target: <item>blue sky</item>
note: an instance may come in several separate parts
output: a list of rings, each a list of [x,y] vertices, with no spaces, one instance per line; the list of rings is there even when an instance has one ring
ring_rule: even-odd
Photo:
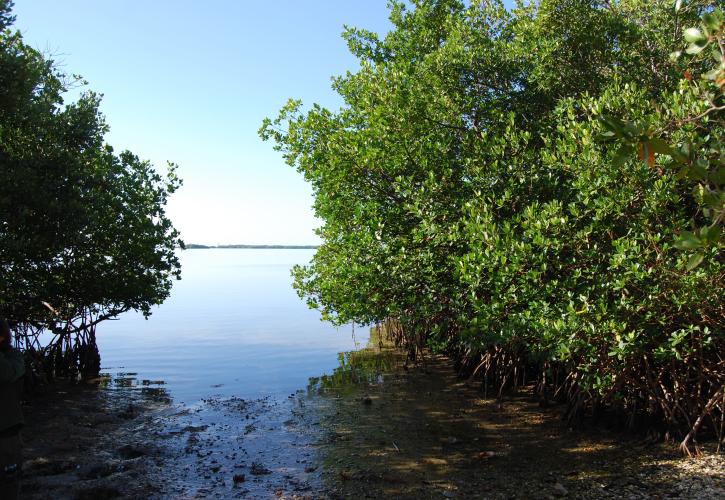
[[[264,117],[272,117],[288,98],[301,98],[305,104],[317,103],[336,108],[341,100],[330,90],[330,78],[357,66],[340,35],[345,24],[385,33],[389,28],[387,0],[278,0],[274,2],[218,0],[205,2],[181,0],[123,1],[75,0],[16,0],[14,11],[26,42],[51,55],[65,72],[81,74],[89,83],[89,88],[104,94],[102,109],[112,129],[106,140],[118,150],[127,149],[163,168],[167,160],[177,163],[185,185],[173,196],[167,211],[187,243],[309,244],[319,242],[312,229],[319,224],[311,211],[312,193],[299,174],[285,164],[269,143],[262,143],[256,133]]]

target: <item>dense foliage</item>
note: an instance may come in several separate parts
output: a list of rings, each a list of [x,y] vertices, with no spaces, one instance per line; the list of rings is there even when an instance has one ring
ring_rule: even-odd
[[[127,151],[117,155],[103,140],[108,127],[99,111],[99,95],[87,91],[75,102],[64,104],[63,96],[70,86],[84,85],[80,78],[62,75],[52,61],[24,43],[20,33],[11,29],[10,2],[0,0],[0,316],[12,320],[20,346],[42,359],[46,372],[82,372],[90,376],[99,369],[95,338],[95,324],[133,308],[148,314],[151,305],[160,303],[168,296],[173,278],[179,275],[179,263],[174,250],[182,242],[163,211],[168,197],[180,184],[171,165],[167,176],[158,175],[150,164]]]
[[[393,28],[384,38],[364,30],[348,28],[343,35],[361,67],[333,81],[345,104],[336,112],[317,106],[305,111],[299,101],[292,101],[259,130],[313,186],[322,243],[310,265],[294,269],[295,284],[301,296],[333,322],[379,323],[413,352],[426,346],[455,354],[463,371],[482,378],[485,387],[502,391],[533,381],[543,403],[551,399],[566,401],[572,421],[586,414],[618,416],[631,426],[647,424],[661,435],[681,436],[684,451],[699,432],[721,433],[725,385],[722,235],[723,185],[723,15],[714,1],[624,0],[542,0],[506,11],[498,0],[390,2]]]

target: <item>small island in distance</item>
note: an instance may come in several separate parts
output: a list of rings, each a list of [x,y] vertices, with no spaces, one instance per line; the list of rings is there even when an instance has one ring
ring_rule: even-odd
[[[317,249],[318,245],[257,245],[241,244],[219,245],[214,246],[212,245],[204,245],[191,243],[185,245],[185,249]]]

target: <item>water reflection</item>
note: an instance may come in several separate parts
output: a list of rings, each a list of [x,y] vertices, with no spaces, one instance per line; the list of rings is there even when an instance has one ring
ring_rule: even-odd
[[[192,404],[210,396],[256,398],[263,396],[283,397],[305,386],[310,376],[331,372],[337,365],[337,353],[356,349],[356,341],[367,341],[367,330],[359,329],[351,339],[351,327],[337,327],[321,322],[319,311],[310,310],[291,286],[290,268],[310,261],[314,250],[256,250],[210,249],[179,252],[183,269],[183,280],[175,282],[171,295],[164,304],[156,308],[148,321],[140,314],[129,312],[116,321],[103,322],[98,329],[98,340],[104,373],[135,372],[145,379],[166,381],[165,386],[176,403]]]
[[[321,394],[331,390],[341,394],[354,391],[356,387],[363,385],[379,385],[384,384],[386,377],[393,371],[393,367],[398,363],[400,354],[389,345],[384,344],[378,337],[373,327],[366,347],[361,350],[339,353],[338,358],[339,366],[333,370],[332,374],[309,378],[307,390],[309,394]]]
[[[116,374],[102,373],[97,380],[98,387],[108,390],[133,391],[141,394],[141,396],[148,400],[159,403],[170,404],[172,399],[164,385],[166,381],[160,380],[138,379],[138,374],[134,372],[120,372]]]

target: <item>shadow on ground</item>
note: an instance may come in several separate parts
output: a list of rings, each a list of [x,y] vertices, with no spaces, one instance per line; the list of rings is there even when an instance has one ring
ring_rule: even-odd
[[[722,455],[711,454],[696,460],[681,458],[676,451],[665,446],[634,446],[632,437],[601,430],[573,431],[563,427],[558,408],[543,410],[530,398],[522,396],[509,399],[500,407],[495,401],[482,399],[480,391],[458,379],[446,357],[432,357],[422,366],[404,372],[394,353],[383,349],[366,353],[357,352],[355,358],[345,358],[334,376],[311,380],[309,392],[319,396],[324,434],[318,445],[325,464],[323,477],[331,497],[347,498],[725,498]]]
[[[96,386],[61,385],[28,400],[23,489],[23,499],[190,498],[307,499],[366,498],[426,499],[431,498],[725,498],[723,456],[711,453],[697,459],[681,459],[676,450],[663,446],[636,446],[632,437],[601,430],[574,431],[563,427],[558,408],[542,409],[526,395],[509,399],[502,405],[482,398],[479,390],[458,379],[446,357],[432,357],[423,365],[404,371],[400,355],[391,349],[378,348],[340,354],[340,366],[331,374],[310,379],[308,389],[279,399],[209,398],[191,406],[172,404],[160,381],[132,381],[133,375],[98,381]]]

